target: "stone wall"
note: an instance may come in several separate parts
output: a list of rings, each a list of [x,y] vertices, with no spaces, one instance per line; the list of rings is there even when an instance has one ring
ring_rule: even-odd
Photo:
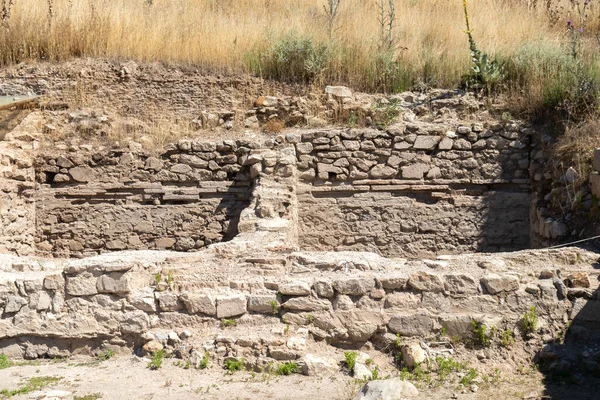
[[[220,320],[236,318],[240,325],[255,328],[280,322],[305,326],[313,339],[333,344],[359,346],[369,341],[382,348],[394,342],[396,335],[430,338],[443,334],[469,339],[473,333],[472,320],[487,325],[488,332],[509,330],[520,338],[522,315],[535,305],[539,320],[537,333],[549,340],[564,331],[566,321],[572,321],[571,331],[584,335],[599,330],[596,270],[591,265],[598,256],[576,249],[564,249],[552,252],[526,252],[498,257],[482,256],[464,256],[446,260],[401,262],[368,253],[264,252],[264,243],[238,243],[234,240],[193,256],[182,258],[164,253],[146,257],[127,252],[117,257],[101,256],[83,260],[58,261],[17,259],[6,261],[3,266],[12,272],[4,274],[0,289],[0,350],[14,354],[16,349],[27,358],[68,356],[85,339],[135,346],[167,335],[156,332],[185,327],[217,329]],[[220,353],[252,358],[286,352],[293,358],[299,357],[300,347],[287,348],[284,340],[256,346],[260,353],[247,353],[231,339],[226,344],[232,348]],[[554,265],[562,269],[562,279],[543,265]],[[581,259],[577,266],[562,264],[575,257]]]
[[[475,124],[454,126],[442,123],[407,123],[393,125],[385,130],[365,130],[353,129],[304,133],[296,144],[301,195],[299,203],[301,246],[309,249],[364,250],[379,251],[388,255],[415,255],[440,252],[483,251],[501,251],[527,248],[529,244],[530,183],[529,178],[530,136],[533,131],[516,123]]]
[[[0,252],[7,252],[22,255],[29,255],[35,253],[35,189],[33,159],[37,143],[36,138],[39,133],[39,125],[34,115],[30,115],[24,119],[17,128],[0,138]]]
[[[241,212],[249,204],[252,182],[248,156],[255,144],[243,141],[207,142],[180,141],[158,157],[152,156],[133,143],[129,149],[96,151],[86,146],[44,153],[38,160],[37,171],[38,189],[36,193],[37,251],[63,256],[83,256],[108,251],[131,249],[172,249],[180,251],[195,250],[209,244],[230,239],[237,233],[237,221]]]

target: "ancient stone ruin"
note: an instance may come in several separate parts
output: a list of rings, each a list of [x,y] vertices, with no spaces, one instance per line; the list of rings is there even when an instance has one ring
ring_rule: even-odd
[[[291,129],[268,138],[182,139],[157,154],[132,141],[115,149],[86,143],[77,145],[40,145],[41,130],[34,111],[0,142],[0,258],[0,353],[30,359],[96,352],[107,346],[123,347],[141,355],[166,346],[197,365],[206,351],[218,359],[243,359],[249,368],[260,370],[274,360],[296,360],[307,375],[336,367],[306,352],[311,342],[324,342],[333,346],[389,348],[398,337],[471,337],[474,322],[498,331],[522,329],[522,316],[534,306],[540,318],[539,341],[529,347],[533,356],[545,340],[564,330],[567,322],[578,338],[590,338],[599,331],[596,254],[575,248],[525,250],[552,244],[569,234],[565,220],[550,218],[539,202],[543,197],[547,148],[540,132],[521,121],[440,119],[419,120],[417,111],[386,127]],[[443,97],[426,105],[429,112],[445,113],[466,106],[461,100]],[[410,94],[402,99],[411,110]]]

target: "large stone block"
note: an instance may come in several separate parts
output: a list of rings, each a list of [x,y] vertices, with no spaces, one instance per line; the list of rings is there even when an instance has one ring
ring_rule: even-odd
[[[280,305],[276,295],[274,294],[268,294],[262,295],[256,294],[258,295],[248,295],[248,303],[247,307],[248,311],[253,312],[265,314],[277,314]]]
[[[216,302],[217,314],[217,318],[228,318],[233,317],[240,316],[246,313],[247,309],[247,301],[245,295],[233,295],[231,296],[219,297]]]
[[[425,291],[432,292],[443,292],[445,287],[443,282],[438,275],[428,273],[424,271],[420,271],[413,274],[410,278],[408,282],[408,286],[415,290],[425,292]]]
[[[110,273],[112,274],[103,275],[98,278],[97,283],[97,289],[99,293],[105,293],[114,294],[125,295],[131,292],[130,282],[129,279],[129,275],[121,273]]]
[[[97,279],[92,273],[88,272],[84,272],[73,277],[67,277],[66,282],[66,293],[72,296],[87,296],[94,295],[98,293],[97,286]]]
[[[305,282],[295,282],[293,283],[285,283],[280,285],[278,290],[282,295],[299,296],[305,296],[310,295],[311,291],[310,285]]]
[[[327,310],[331,308],[332,304],[328,300],[318,299],[311,297],[296,297],[289,300],[282,304],[282,307],[289,310],[300,311],[316,311]]]
[[[519,281],[518,277],[511,275],[506,275],[488,274],[481,278],[480,281],[488,293],[495,295],[495,294],[506,293],[516,291],[519,287]]]
[[[435,321],[432,317],[427,314],[411,314],[409,315],[397,315],[392,317],[388,323],[388,327],[392,332],[397,333],[403,336],[426,336],[432,333]]]
[[[375,282],[373,277],[362,277],[360,278],[355,278],[335,280],[333,284],[334,289],[338,292],[345,295],[353,295],[357,296],[366,294],[375,288]]]
[[[193,314],[203,314],[211,316],[216,316],[217,312],[216,303],[212,296],[206,294],[190,293],[184,293],[179,296],[180,300],[184,305],[188,313]]]

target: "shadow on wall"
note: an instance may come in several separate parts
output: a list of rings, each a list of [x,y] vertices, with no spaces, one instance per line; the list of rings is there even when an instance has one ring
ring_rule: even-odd
[[[562,280],[555,278],[554,282],[559,295],[572,301],[573,306],[569,314],[570,321],[563,336],[549,343],[545,344],[538,354],[535,361],[544,377],[545,392],[543,398],[557,400],[595,400],[600,398],[600,288],[593,290],[585,288],[568,288]],[[596,270],[600,269],[600,259],[593,265]],[[600,279],[600,275],[596,275],[596,279]]]

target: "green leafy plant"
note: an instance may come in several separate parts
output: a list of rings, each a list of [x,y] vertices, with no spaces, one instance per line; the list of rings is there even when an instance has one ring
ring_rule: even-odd
[[[438,373],[440,380],[444,380],[449,376],[451,372],[461,371],[461,370],[465,369],[465,365],[454,360],[450,357],[446,358],[439,356],[436,359],[436,363],[438,367]]]
[[[379,377],[379,367],[377,366],[375,366],[372,372],[372,380],[377,380]]]
[[[166,284],[167,283],[170,287],[174,282],[174,277],[172,273],[173,272],[169,270],[167,274]]]
[[[201,369],[206,369],[208,365],[209,357],[209,353],[207,352],[205,352],[204,356],[200,362],[198,368]]]
[[[461,380],[461,384],[464,386],[469,386],[478,375],[476,370],[472,368],[470,368],[468,372],[463,376]]]
[[[233,327],[237,325],[237,321],[234,319],[222,319],[221,322],[222,327],[226,328],[229,327]]]
[[[273,300],[269,303],[272,309],[272,313],[273,315],[277,315],[279,311],[279,303],[275,300]]]
[[[10,367],[12,364],[11,360],[5,355],[4,354],[0,354],[0,370]]]
[[[161,273],[156,273],[154,276],[155,285],[157,285],[161,282],[162,278],[162,277]]]
[[[534,334],[537,330],[538,318],[536,314],[536,310],[535,306],[531,306],[530,310],[523,314],[522,324],[523,328],[523,332],[527,335]]]
[[[472,63],[469,73],[463,77],[463,81],[467,88],[484,90],[488,96],[491,95],[492,90],[501,82],[504,77],[504,66],[495,58],[491,58],[488,54],[481,51],[478,47],[474,39],[470,22],[467,4],[467,0],[463,0],[463,4],[466,27],[466,34],[468,35],[469,47]]]
[[[512,330],[510,329],[506,329],[502,332],[501,336],[502,344],[505,347],[510,347],[514,342],[514,334]]]
[[[152,370],[156,370],[160,369],[163,363],[164,359],[166,355],[164,350],[158,350],[153,356],[151,360],[148,364],[148,368]]]
[[[350,371],[354,371],[354,368],[356,363],[357,353],[352,351],[346,351],[348,352],[344,352],[345,362],[345,364]]]
[[[97,358],[100,361],[106,361],[113,357],[115,353],[114,352],[113,350],[109,348],[102,352],[98,353]]]
[[[308,314],[310,315],[307,315],[306,320],[308,324],[312,324],[314,321],[314,316],[312,314]]]
[[[296,373],[298,369],[298,367],[297,363],[293,362],[286,362],[286,363],[278,365],[276,372],[277,375],[291,375],[292,373]]]
[[[225,369],[231,373],[238,371],[240,371],[244,369],[244,361],[243,359],[239,360],[227,359],[229,360],[225,360],[224,367]]]
[[[474,344],[478,346],[489,347],[491,344],[491,337],[486,332],[487,329],[485,325],[479,322],[472,320],[473,336],[473,340]]]

